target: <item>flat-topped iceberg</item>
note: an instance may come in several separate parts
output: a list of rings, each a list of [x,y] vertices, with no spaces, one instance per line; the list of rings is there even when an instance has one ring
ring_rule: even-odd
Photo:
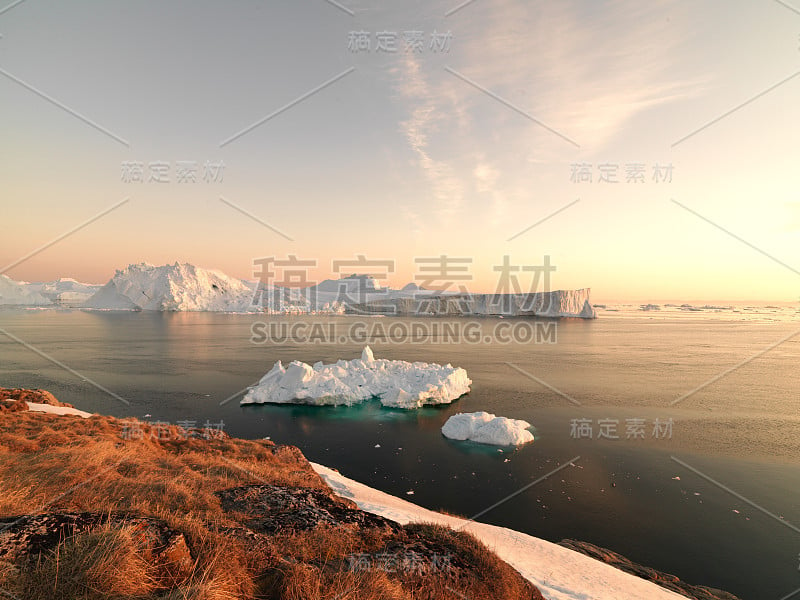
[[[294,361],[284,367],[280,360],[255,386],[250,388],[240,404],[265,403],[286,403],[320,405],[354,405],[377,397],[385,407],[412,409],[425,405],[447,404],[470,391],[471,381],[463,368],[422,362],[409,362],[398,360],[376,359],[368,345],[363,351],[361,357],[348,361],[340,360],[333,364],[316,363],[312,366],[304,362]]]
[[[448,438],[458,440],[468,440],[484,444],[504,446],[515,446],[525,444],[534,441],[534,436],[528,429],[532,425],[524,420],[511,419],[484,412],[475,412],[473,413],[458,413],[450,417],[441,429],[443,435]]]
[[[597,314],[590,302],[590,288],[519,294],[515,293],[498,294],[452,293],[414,289],[407,286],[399,291],[389,290],[381,296],[374,294],[368,296],[366,302],[358,305],[347,305],[347,312],[381,314],[389,314],[399,316],[448,316],[453,317],[476,316],[509,316],[554,318],[571,317],[590,319],[596,318]]]

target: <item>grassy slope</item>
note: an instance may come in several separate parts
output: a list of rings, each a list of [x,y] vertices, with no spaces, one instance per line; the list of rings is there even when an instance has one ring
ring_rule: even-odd
[[[416,525],[391,530],[340,525],[302,531],[288,530],[246,539],[229,534],[233,527],[241,531],[248,516],[224,511],[215,492],[238,486],[264,483],[329,491],[296,447],[275,446],[272,442],[231,439],[188,439],[177,427],[157,430],[142,422],[140,439],[123,439],[123,422],[107,416],[83,419],[0,409],[0,518],[37,513],[78,512],[125,513],[157,517],[185,535],[194,562],[189,573],[177,579],[159,578],[128,526],[104,525],[61,542],[56,548],[25,562],[0,563],[0,593],[23,600],[112,598],[123,599],[204,599],[263,598],[302,599],[519,598],[542,598],[535,589],[473,537],[436,526]],[[458,569],[423,574],[400,570],[392,573],[377,569],[355,570],[348,568],[348,556],[421,545],[443,549],[457,557]]]

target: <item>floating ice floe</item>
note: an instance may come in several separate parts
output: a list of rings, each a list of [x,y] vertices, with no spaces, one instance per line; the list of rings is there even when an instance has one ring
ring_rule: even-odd
[[[484,412],[475,412],[473,413],[458,413],[450,417],[441,429],[443,435],[448,438],[458,440],[468,440],[484,444],[504,446],[515,446],[525,444],[534,441],[534,436],[528,429],[532,425],[524,420],[511,419]]]
[[[250,388],[240,404],[265,403],[287,403],[321,405],[354,405],[377,397],[385,407],[412,409],[426,405],[447,404],[470,391],[471,381],[463,368],[422,362],[411,363],[399,360],[376,359],[368,345],[363,351],[361,357],[348,361],[340,360],[333,364],[316,363],[312,366],[296,360],[284,367],[280,360],[255,386]]]

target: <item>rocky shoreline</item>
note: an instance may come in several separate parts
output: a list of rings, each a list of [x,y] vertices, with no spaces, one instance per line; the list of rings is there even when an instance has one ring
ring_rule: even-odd
[[[676,576],[640,565],[613,551],[586,542],[564,539],[559,544],[574,551],[584,554],[628,573],[649,581],[674,592],[695,600],[739,600],[739,598],[725,591],[703,586],[688,584]]]

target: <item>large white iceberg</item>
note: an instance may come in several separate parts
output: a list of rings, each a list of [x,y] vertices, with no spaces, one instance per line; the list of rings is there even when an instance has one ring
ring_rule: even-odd
[[[241,280],[232,278],[220,272],[201,268],[187,263],[176,263],[172,265],[155,266],[144,263],[132,265],[117,271],[114,277],[84,303],[87,308],[118,310],[190,311],[246,312],[254,310],[251,305],[253,294],[251,287]]]
[[[443,435],[448,438],[458,440],[470,440],[478,443],[503,446],[516,446],[535,441],[533,434],[528,430],[532,425],[524,420],[511,419],[484,412],[475,412],[473,413],[458,413],[450,417],[441,429]]]
[[[375,359],[369,345],[363,349],[362,357],[348,361],[340,360],[333,364],[325,364],[318,362],[312,366],[296,360],[284,367],[279,360],[259,383],[248,390],[240,404],[265,403],[287,403],[321,405],[354,405],[376,397],[387,407],[410,409],[428,405],[449,403],[470,391],[471,381],[463,368],[422,362],[411,363],[399,360]]]

